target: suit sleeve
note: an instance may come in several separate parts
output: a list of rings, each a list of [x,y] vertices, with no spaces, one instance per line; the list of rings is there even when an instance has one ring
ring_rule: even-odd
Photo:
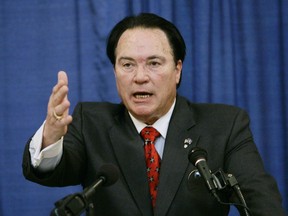
[[[284,210],[281,204],[282,200],[276,183],[273,177],[266,172],[261,157],[253,140],[252,134],[249,127],[249,116],[242,110],[240,110],[234,119],[225,153],[225,168],[228,173],[233,173],[235,176],[240,186],[248,207],[254,216],[267,216],[276,215],[280,216],[285,215]],[[235,197],[231,200],[240,203]]]

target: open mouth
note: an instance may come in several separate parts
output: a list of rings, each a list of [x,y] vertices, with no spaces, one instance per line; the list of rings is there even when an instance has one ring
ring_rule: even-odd
[[[134,94],[133,94],[135,98],[140,99],[144,99],[148,98],[153,94],[147,93],[143,93],[145,92],[141,93],[139,92]]]

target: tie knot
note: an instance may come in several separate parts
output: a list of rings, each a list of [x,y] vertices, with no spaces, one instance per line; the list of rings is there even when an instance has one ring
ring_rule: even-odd
[[[155,143],[153,142],[157,139],[156,138],[160,136],[160,134],[155,128],[151,127],[144,127],[146,128],[142,129],[141,133],[140,133],[142,137],[145,140],[143,141],[147,141],[153,143]]]

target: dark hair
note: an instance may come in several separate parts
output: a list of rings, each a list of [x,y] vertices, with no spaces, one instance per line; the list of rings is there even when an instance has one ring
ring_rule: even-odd
[[[156,28],[162,30],[166,35],[173,52],[174,60],[176,65],[179,59],[184,62],[186,51],[186,46],[184,40],[179,31],[174,24],[161,17],[151,13],[142,13],[136,16],[130,16],[125,18],[117,24],[112,30],[108,38],[106,50],[106,53],[112,64],[115,65],[115,52],[119,39],[124,32],[128,29],[132,29],[137,27],[150,28]]]

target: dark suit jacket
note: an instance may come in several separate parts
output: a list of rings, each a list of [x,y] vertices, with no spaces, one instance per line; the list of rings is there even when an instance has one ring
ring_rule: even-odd
[[[268,216],[285,214],[281,204],[281,198],[275,182],[272,177],[265,172],[262,161],[253,140],[249,127],[249,118],[244,111],[236,107],[224,105],[194,104],[177,95],[176,105],[171,118],[166,139],[164,152],[161,165],[160,180],[154,216],[180,216],[184,215],[199,216],[205,216],[228,215],[229,206],[219,204],[208,191],[202,179],[188,178],[189,174],[196,169],[188,160],[188,154],[192,147],[198,146],[207,150],[208,154],[208,164],[213,172],[221,168],[227,173],[233,173],[240,185],[248,206],[254,215]],[[138,216],[152,216],[153,212],[150,201],[142,141],[134,126],[124,105],[105,103],[89,103],[79,103],[76,107],[73,114],[73,121],[64,139],[64,152],[60,163],[54,172],[42,174],[32,168],[28,150],[30,140],[26,146],[23,161],[23,171],[26,178],[32,181],[49,186],[61,186],[81,184],[85,187],[89,186],[96,178],[97,171],[104,163],[114,163],[120,170],[120,178],[114,185],[102,188],[96,193],[94,203],[97,215]],[[222,200],[228,202],[238,202],[235,197],[229,191],[220,195]],[[192,142],[187,148],[183,147],[186,138],[191,138]]]

